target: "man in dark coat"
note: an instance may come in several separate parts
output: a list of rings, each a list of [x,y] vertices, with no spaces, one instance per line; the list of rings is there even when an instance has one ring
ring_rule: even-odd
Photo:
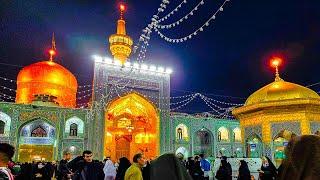
[[[72,174],[72,173],[67,164],[68,164],[68,163],[71,158],[71,154],[69,152],[65,152],[64,155],[63,159],[59,162],[58,170],[59,174],[58,176],[58,180],[63,180],[70,179]]]
[[[83,152],[83,160],[80,160],[77,164],[77,169],[75,174],[73,178],[73,180],[104,180],[104,176],[103,167],[99,161],[94,161],[93,159],[93,155],[91,151],[86,150],[86,151]]]

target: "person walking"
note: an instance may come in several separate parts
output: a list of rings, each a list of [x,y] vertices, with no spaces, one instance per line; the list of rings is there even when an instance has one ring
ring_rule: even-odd
[[[104,174],[102,165],[97,161],[93,161],[93,154],[91,151],[87,150],[83,152],[83,160],[81,160],[78,162],[77,163],[77,169],[75,174],[73,178],[73,180],[104,180]]]
[[[13,175],[8,167],[8,164],[12,157],[13,157],[14,153],[14,147],[9,144],[5,143],[0,143],[0,179],[13,180],[14,180],[14,176]]]
[[[211,168],[210,162],[209,161],[205,159],[204,154],[200,154],[199,157],[200,155],[200,165],[204,175],[203,174],[204,180],[209,180],[209,175]]]
[[[62,160],[59,162],[58,171],[59,172],[58,176],[58,180],[67,180],[71,179],[73,173],[71,171],[68,166],[68,162],[70,161],[71,157],[71,153],[67,152],[64,152],[64,156]]]
[[[289,142],[287,147],[285,151],[286,159],[283,160],[281,170],[278,175],[278,180],[320,180],[320,171],[319,173],[320,166],[320,136],[316,135],[304,135],[299,137],[296,137]]]
[[[195,156],[194,165],[194,172],[192,178],[193,176],[194,180],[203,180],[203,176],[204,174],[201,168],[201,164],[199,158],[199,156]]]
[[[215,179],[222,180],[232,180],[232,171],[231,166],[227,161],[225,157],[221,157],[221,163],[219,168],[217,172],[215,177],[217,178]]]
[[[250,170],[249,170],[247,162],[243,160],[240,160],[240,164],[238,177],[237,180],[251,180]]]
[[[153,161],[151,162],[150,171],[150,180],[192,180],[191,176],[188,174],[187,170],[178,158],[173,154],[164,154],[159,157]]]
[[[139,153],[135,155],[134,155],[133,159],[133,163],[127,170],[125,174],[125,176],[124,180],[143,180],[142,173],[142,168],[145,164],[145,160],[143,154]]]
[[[277,176],[277,169],[269,158],[264,156],[263,158],[262,156],[262,164],[261,169],[258,170],[259,174],[259,178],[262,180],[274,180]]]
[[[124,180],[125,173],[126,171],[131,165],[130,161],[125,157],[123,157],[119,159],[119,165],[117,169],[117,171],[116,180]]]
[[[104,180],[115,180],[116,174],[117,174],[116,169],[116,168],[113,163],[110,159],[107,159],[106,161],[103,169],[104,173]]]

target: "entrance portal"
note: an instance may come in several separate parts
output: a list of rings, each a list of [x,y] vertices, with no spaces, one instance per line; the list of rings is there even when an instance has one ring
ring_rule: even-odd
[[[285,149],[288,144],[289,141],[296,135],[290,131],[286,130],[281,130],[274,139],[273,143],[274,151],[274,158],[277,168],[281,164],[283,159],[285,159]]]
[[[18,161],[22,162],[41,161],[53,161],[55,136],[55,128],[51,125],[42,120],[36,120],[26,124],[21,128],[20,133],[19,142]]]
[[[203,128],[195,133],[194,151],[195,154],[204,154],[208,156],[214,155],[212,150],[213,146],[213,137],[210,131],[204,128]]]
[[[111,102],[106,109],[105,117],[106,121],[105,129],[104,156],[110,156],[113,160],[117,160],[122,157],[126,157],[131,160],[135,153],[144,153],[146,158],[153,158],[159,154],[159,122],[158,113],[156,109],[150,101],[136,93],[130,93]]]
[[[122,157],[130,157],[130,140],[128,138],[121,136],[120,137],[117,141],[116,139],[116,159],[120,159]]]

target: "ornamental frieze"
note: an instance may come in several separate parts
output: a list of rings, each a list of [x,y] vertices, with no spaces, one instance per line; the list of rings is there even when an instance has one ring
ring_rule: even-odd
[[[49,112],[39,111],[31,111],[29,112],[21,112],[19,116],[19,120],[21,121],[25,121],[38,118],[44,118],[51,121],[55,122],[59,121],[58,120],[57,114]]]

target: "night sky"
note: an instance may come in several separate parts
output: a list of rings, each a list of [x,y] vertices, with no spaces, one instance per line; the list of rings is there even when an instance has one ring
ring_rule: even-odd
[[[286,61],[280,69],[281,77],[285,80],[303,85],[309,85],[320,81],[319,73],[320,57],[320,0],[314,0],[305,1],[299,0],[232,0],[225,7],[223,12],[219,14],[214,22],[201,33],[192,39],[180,44],[169,43],[160,38],[155,32],[152,35],[145,63],[170,67],[174,70],[171,80],[171,92],[172,96],[188,94],[192,92],[201,92],[220,100],[231,102],[244,102],[249,95],[264,85],[274,80],[274,72],[268,65],[268,59],[274,55],[281,55]],[[92,54],[98,54],[109,57],[108,37],[115,32],[116,21],[120,15],[117,8],[120,1],[106,0],[101,1],[87,0],[76,0],[70,1],[50,0],[14,1],[0,0],[0,76],[15,79],[21,67],[43,60],[48,59],[46,52],[51,46],[51,34],[55,32],[58,55],[56,61],[66,67],[77,77],[79,85],[91,84],[93,72],[93,65]],[[156,13],[161,0],[126,0],[127,10],[125,17],[127,24],[127,32],[136,43],[142,29],[149,23],[152,15]],[[205,4],[190,18],[179,26],[169,30],[163,30],[163,33],[170,37],[182,37],[192,32],[204,23],[223,2],[223,0],[204,0]],[[181,10],[165,22],[170,23],[175,21],[190,11],[201,0],[188,0]],[[161,18],[177,6],[182,0],[172,0],[165,12],[161,13]],[[205,111],[202,106],[194,107],[191,111]],[[8,84],[1,80],[1,84],[15,89],[14,84]],[[320,84],[310,87],[316,91],[320,91]]]

